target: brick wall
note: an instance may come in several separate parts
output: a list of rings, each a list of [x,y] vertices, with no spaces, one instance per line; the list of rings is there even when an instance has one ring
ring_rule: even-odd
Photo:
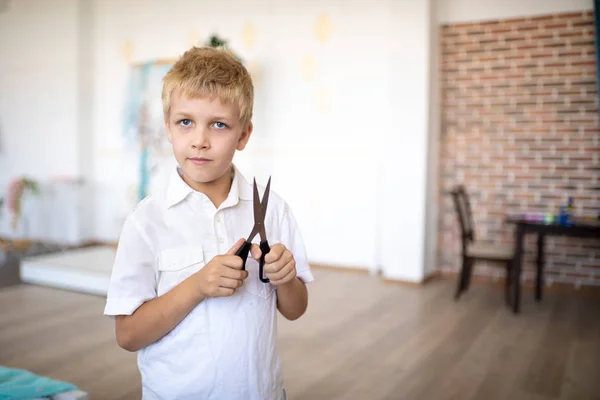
[[[441,194],[457,183],[464,183],[471,195],[477,237],[485,241],[512,243],[513,227],[504,223],[505,214],[528,211],[557,213],[569,196],[574,196],[577,215],[596,216],[600,213],[600,183],[599,179],[600,131],[596,76],[595,46],[593,12],[589,11],[528,18],[443,26],[441,30],[443,91],[442,98]],[[547,279],[548,284],[560,282],[578,285],[600,285],[600,241],[558,237],[546,239]],[[439,237],[440,248],[439,261],[442,272],[456,272],[460,264],[460,243],[459,228],[451,198],[442,194]],[[529,237],[526,243],[525,280],[532,280],[535,246],[535,237]],[[481,262],[476,265],[475,274],[503,277],[503,270],[497,265]]]

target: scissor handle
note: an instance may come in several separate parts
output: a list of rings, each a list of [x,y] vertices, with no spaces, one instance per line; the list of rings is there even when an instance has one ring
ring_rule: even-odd
[[[252,243],[247,241],[245,241],[243,245],[239,248],[235,255],[241,257],[243,262],[242,269],[243,270],[245,270],[245,266],[247,258],[251,248]]]
[[[259,276],[260,280],[264,283],[269,283],[270,281],[269,279],[265,277],[263,279],[263,270],[265,259],[266,253],[267,255],[270,251],[270,247],[267,240],[265,240],[260,242],[260,246],[261,254],[259,265]]]
[[[263,271],[266,253],[267,255],[270,251],[270,247],[267,240],[260,242],[261,256],[259,262],[259,279],[264,283],[268,283],[270,282],[269,278],[263,277]],[[242,270],[245,270],[246,261],[253,243],[246,241],[244,243],[236,253],[236,256],[239,256],[243,260]]]

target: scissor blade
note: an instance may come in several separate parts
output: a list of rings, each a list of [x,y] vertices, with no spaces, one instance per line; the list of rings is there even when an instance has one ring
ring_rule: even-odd
[[[261,215],[263,222],[266,216],[266,212],[269,198],[270,190],[271,178],[270,176],[267,185],[263,194],[263,196],[261,204],[261,207],[262,215]]]
[[[257,184],[256,183],[256,179],[254,179],[253,192],[253,201],[254,215],[254,219],[255,225],[263,220],[262,219],[262,215],[261,204],[258,192]]]

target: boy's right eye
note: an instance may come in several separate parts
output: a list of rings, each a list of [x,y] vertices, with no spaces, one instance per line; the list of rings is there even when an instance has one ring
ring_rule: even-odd
[[[179,121],[178,124],[184,127],[189,127],[191,124],[191,120],[187,119],[183,119]]]

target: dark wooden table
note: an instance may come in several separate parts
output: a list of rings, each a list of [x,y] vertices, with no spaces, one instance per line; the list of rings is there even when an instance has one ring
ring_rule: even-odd
[[[538,235],[537,246],[537,258],[536,262],[537,266],[536,276],[535,295],[536,300],[540,301],[542,296],[544,258],[544,242],[545,236],[562,236],[585,237],[600,238],[600,221],[592,219],[574,219],[571,225],[562,225],[557,222],[547,223],[541,221],[529,220],[522,216],[507,216],[507,222],[516,225],[515,234],[515,252],[513,266],[513,292],[512,305],[514,313],[520,313],[521,283],[522,264],[524,239],[526,234],[533,233]]]

